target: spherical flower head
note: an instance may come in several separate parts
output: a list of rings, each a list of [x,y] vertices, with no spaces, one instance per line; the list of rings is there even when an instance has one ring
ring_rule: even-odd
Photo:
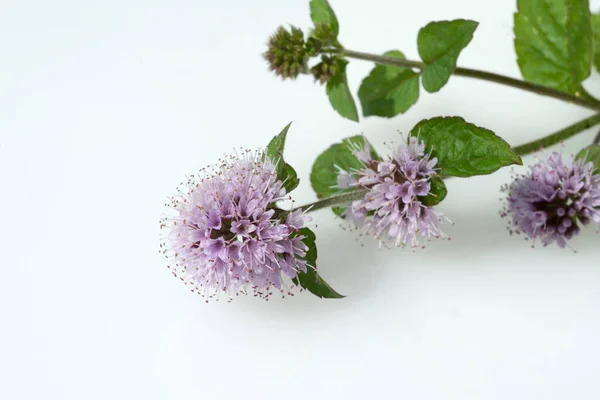
[[[241,156],[230,156],[213,169],[201,171],[202,177],[192,176],[184,183],[170,203],[175,215],[163,218],[160,227],[166,230],[162,251],[171,260],[170,267],[174,275],[190,286],[193,291],[210,299],[222,291],[229,295],[245,293],[252,289],[256,296],[267,298],[272,294],[273,288],[285,294],[283,276],[295,278],[299,271],[306,272],[307,264],[302,258],[306,255],[307,247],[302,241],[304,237],[297,232],[311,219],[300,210],[287,213],[275,208],[275,203],[287,197],[281,181],[277,177],[275,166],[271,160],[259,152],[246,152]]]
[[[264,57],[269,64],[271,70],[284,79],[294,79],[301,73],[307,73],[309,56],[305,47],[304,33],[299,29],[292,26],[290,32],[282,26],[269,38],[268,45],[268,50],[264,53]]]
[[[365,228],[367,234],[371,234],[383,244],[394,246],[408,246],[417,247],[422,246],[423,242],[433,237],[445,237],[440,227],[443,221],[442,213],[424,204],[422,198],[431,194],[431,186],[430,179],[436,175],[437,158],[430,158],[425,152],[424,144],[414,137],[410,137],[408,142],[394,148],[390,159],[385,161],[373,159],[368,144],[361,148],[357,148],[353,153],[364,165],[356,171],[340,171],[338,175],[338,189],[357,188],[368,188],[364,198],[352,202],[345,210],[344,217],[359,227]]]
[[[580,224],[585,225],[591,222],[600,223],[600,174],[593,175],[594,165],[581,160],[576,160],[572,157],[564,161],[560,153],[554,152],[547,159],[543,160],[532,166],[528,174],[518,176],[506,189],[508,193],[506,201],[506,207],[502,215],[512,217],[511,223],[517,233],[524,233],[530,238],[535,239],[539,238],[544,246],[556,242],[559,247],[564,248],[569,240],[580,232]]]

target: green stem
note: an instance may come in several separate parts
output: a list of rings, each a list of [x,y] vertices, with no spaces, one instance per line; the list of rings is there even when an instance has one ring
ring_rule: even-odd
[[[468,77],[492,82],[512,87],[541,95],[550,97],[595,110],[600,110],[600,101],[594,98],[582,88],[574,95],[533,83],[497,74],[473,69],[457,67],[453,73],[454,75]],[[395,66],[422,70],[425,68],[425,64],[421,62],[388,56],[384,56],[360,52],[344,49],[326,49],[322,51],[337,54],[351,58],[374,62],[378,64]]]
[[[579,87],[576,95],[580,97],[584,98],[591,101],[598,102],[596,103],[600,102],[600,100],[595,97],[590,93],[582,86],[580,85]]]
[[[320,209],[338,206],[346,205],[350,202],[355,200],[362,199],[369,189],[359,188],[358,189],[345,193],[328,197],[317,201],[312,203],[309,203],[299,207],[296,207],[290,211],[295,211],[302,208],[306,212],[312,212]]]
[[[560,130],[552,134],[537,140],[512,148],[520,155],[526,155],[537,151],[543,148],[549,147],[574,136],[577,134],[594,126],[600,124],[600,113],[599,113]]]
[[[600,145],[600,130],[595,137],[592,143],[592,144],[599,145]]]

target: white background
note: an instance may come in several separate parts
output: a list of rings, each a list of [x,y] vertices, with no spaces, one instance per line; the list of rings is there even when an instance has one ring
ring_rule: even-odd
[[[328,210],[313,214],[321,273],[347,299],[322,301],[307,293],[267,302],[248,297],[208,305],[172,277],[158,251],[158,221],[165,201],[183,177],[238,147],[254,148],[264,145],[292,119],[286,155],[303,180],[293,196],[300,203],[315,200],[308,181],[311,164],[319,152],[342,137],[363,133],[380,148],[423,118],[454,114],[493,130],[515,146],[591,115],[586,109],[489,83],[455,77],[437,94],[422,93],[419,102],[405,114],[392,119],[368,118],[357,124],[341,118],[330,108],[323,88],[304,75],[294,83],[273,78],[261,57],[267,37],[280,23],[309,28],[308,0],[151,1],[147,0],[31,1],[3,0],[0,9],[0,277],[0,399],[386,399],[596,399],[600,397],[600,258],[599,237],[591,227],[572,243],[578,252],[553,247],[530,249],[530,243],[506,233],[506,221],[499,218],[501,186],[511,178],[509,169],[482,178],[448,181],[450,193],[440,208],[455,223],[444,228],[453,240],[433,242],[425,251],[381,250],[371,241],[358,241],[355,233],[344,231]],[[470,18],[482,23],[458,64],[519,77],[512,42],[513,1],[454,0],[392,1],[331,0],[341,24],[341,42],[351,49],[379,53],[396,47],[415,59],[417,30],[432,19]],[[348,72],[353,93],[373,65],[352,60]],[[597,133],[591,130],[564,144],[563,153],[576,152]],[[600,77],[595,74],[585,85],[600,96]]]

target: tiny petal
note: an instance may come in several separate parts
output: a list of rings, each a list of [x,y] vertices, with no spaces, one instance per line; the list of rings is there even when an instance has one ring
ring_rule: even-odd
[[[237,234],[242,235],[246,235],[253,232],[257,229],[256,225],[252,224],[252,222],[248,220],[239,220],[241,221],[236,221],[232,222],[231,227],[231,232]]]
[[[381,175],[388,175],[392,173],[393,173],[396,168],[395,164],[391,162],[387,162],[383,161],[385,162],[380,162],[377,167],[377,173]]]
[[[226,247],[224,239],[220,237],[216,239],[208,239],[206,242],[206,246],[204,252],[208,257],[214,258],[219,257]]]
[[[424,179],[420,179],[414,183],[414,189],[417,196],[425,196],[429,194],[431,186],[428,180]]]
[[[357,159],[366,164],[370,162],[372,159],[370,146],[368,142],[364,142],[364,147],[360,149],[353,152],[353,154]]]
[[[288,226],[297,231],[303,228],[307,223],[311,221],[312,218],[304,213],[300,208],[299,210],[293,211],[289,213],[286,222]]]
[[[342,189],[346,189],[351,187],[351,186],[357,182],[355,178],[349,173],[344,171],[342,171],[338,174],[337,179],[337,184],[338,188]]]
[[[220,214],[218,210],[214,209],[213,209],[208,213],[207,218],[206,227],[210,229],[219,229],[222,227],[222,223]]]
[[[362,171],[361,169],[361,174],[358,180],[358,183],[362,186],[366,186],[373,185],[379,182],[380,181],[380,177],[377,172],[371,169],[363,169]]]

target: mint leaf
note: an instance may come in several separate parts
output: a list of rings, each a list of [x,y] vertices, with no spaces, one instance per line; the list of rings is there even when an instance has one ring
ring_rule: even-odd
[[[419,75],[410,69],[406,68],[382,65],[377,65],[363,81],[359,89],[358,94],[361,103],[364,117],[369,116],[393,117],[408,110],[411,106],[417,102],[419,95]],[[396,49],[385,53],[384,55],[401,58],[405,58],[404,54]]]
[[[271,140],[266,149],[265,153],[276,166],[277,175],[279,180],[283,181],[283,186],[288,194],[300,184],[296,172],[291,166],[284,161],[283,154],[287,133],[291,125],[291,121],[280,133]]]
[[[517,0],[518,11],[514,16],[515,46],[518,64],[524,78],[529,81],[570,93],[575,93],[581,84],[590,74],[592,55],[592,34],[590,12],[588,0]]]
[[[285,166],[283,174],[284,176],[283,180],[279,171],[279,166],[278,168],[278,177],[283,181],[283,187],[286,191],[286,193],[289,193],[296,188],[299,184],[299,179],[295,170],[290,164],[284,163]]]
[[[292,122],[284,127],[282,131],[271,140],[268,145],[266,151],[266,155],[269,156],[274,163],[278,163],[283,157],[283,153],[285,145],[285,141],[290,127],[291,127]]]
[[[600,174],[600,145],[596,144],[593,144],[583,149],[577,154],[576,159],[582,159],[586,162],[593,162],[595,167],[594,174]]]
[[[428,152],[438,159],[437,167],[440,168],[440,175],[449,176],[466,177],[489,174],[494,172],[502,167],[514,164],[522,165],[522,161],[519,155],[511,148],[509,144],[489,130],[482,128],[470,123],[459,117],[438,117],[419,122],[411,131],[411,135],[415,136],[424,142]]]
[[[358,113],[355,102],[349,89],[346,74],[346,66],[349,62],[343,59],[338,59],[336,62],[337,71],[330,79],[326,86],[326,90],[331,104],[336,111],[342,116],[351,120],[358,122]]]
[[[339,26],[337,18],[333,10],[329,4],[327,0],[311,0],[310,5],[310,12],[311,18],[315,26],[323,24],[328,26],[334,33],[336,37],[339,33]]]
[[[432,22],[428,24],[419,31],[417,41],[419,54],[425,65],[422,74],[422,79],[423,87],[429,92],[435,92],[441,89],[445,85],[456,68],[457,59],[461,51],[469,44],[478,25],[478,22],[467,20],[459,19],[457,20]]]
[[[315,269],[317,266],[316,262],[317,258],[316,235],[308,228],[302,228],[299,232],[300,235],[304,236],[303,242],[308,246],[308,250],[304,258],[307,263],[307,272],[299,272],[296,278],[292,279],[295,284],[300,286],[321,298],[343,298],[345,297],[334,290],[327,282],[322,279]]]
[[[600,14],[596,13],[591,15],[592,26],[593,38],[594,47],[593,52],[594,56],[593,61],[595,66],[598,71],[600,71]]]
[[[423,204],[430,207],[438,204],[445,199],[447,193],[447,189],[445,184],[443,180],[437,175],[435,175],[430,178],[429,182],[431,186],[430,189],[430,193],[426,196],[418,198]]]

